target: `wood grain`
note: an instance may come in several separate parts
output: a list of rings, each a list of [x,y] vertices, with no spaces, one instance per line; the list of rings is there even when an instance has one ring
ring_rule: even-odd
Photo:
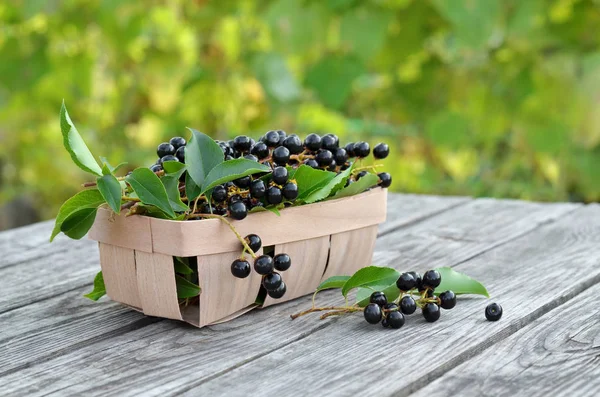
[[[451,395],[470,396],[503,396],[526,395],[531,397],[540,396],[594,396],[600,391],[600,309],[598,297],[600,293],[599,283],[575,298],[548,313],[504,340],[496,344],[462,364],[452,369],[436,380],[422,386],[413,396],[440,397]]]
[[[287,315],[307,307],[311,298],[303,298],[247,314],[230,322],[199,330],[182,326],[170,321],[164,321],[103,341],[77,348],[38,363],[32,361],[27,368],[0,379],[7,393],[24,393],[39,394],[38,385],[44,384],[44,393],[59,392],[64,395],[93,394],[114,395],[169,395],[207,384],[226,385],[233,368],[246,369],[263,358],[290,354],[290,362],[297,362],[296,352],[305,350],[300,344],[309,339],[321,338],[328,343],[337,338],[345,340],[347,344],[337,343],[334,354],[325,347],[311,365],[314,369],[311,375],[304,378],[303,390],[310,390],[320,383],[314,377],[333,376],[333,386],[339,386],[337,382],[346,382],[347,386],[339,388],[344,391],[363,376],[349,375],[338,369],[339,363],[327,368],[319,362],[326,355],[352,357],[357,347],[353,326],[362,327],[362,322],[353,318],[321,322],[313,318],[302,318],[293,322],[286,321]],[[391,257],[381,258],[379,264],[392,262],[397,266],[408,266],[423,270],[432,262],[442,262],[447,265],[460,262],[489,251],[487,255],[493,257],[501,244],[510,242],[520,236],[524,238],[543,223],[550,223],[572,211],[577,206],[565,205],[545,205],[499,201],[486,201],[482,203],[469,204],[394,232],[394,238],[383,237],[385,244],[378,248],[391,251]],[[379,329],[368,329],[369,344],[395,344],[396,350],[408,346],[404,341],[410,323],[399,333],[378,333]],[[419,347],[420,351],[428,348],[429,338],[422,338],[423,330],[437,331],[433,327],[443,327],[446,319],[460,320],[459,310],[472,311],[466,306],[469,302],[484,303],[475,299],[467,301],[428,329],[425,325],[416,326],[421,330],[417,339],[426,344]],[[512,270],[494,267],[495,271],[506,270],[505,274],[486,275],[496,280],[492,290],[512,275]],[[480,262],[473,275],[485,281],[486,262]],[[362,357],[358,360],[349,359],[345,364],[351,372],[366,360]],[[339,302],[334,293],[324,292],[322,303]],[[580,263],[569,280],[575,281],[582,271]],[[286,393],[294,390],[299,379],[294,376]],[[488,234],[473,232],[485,222]],[[254,387],[261,376],[253,381],[249,379],[242,382]],[[369,360],[384,356],[380,349],[374,356],[368,355]],[[302,368],[294,368],[290,373],[304,375]],[[334,328],[341,320],[349,322],[340,328]],[[452,351],[457,342],[446,335],[443,340],[452,340]],[[572,249],[584,249],[581,242]],[[220,388],[216,394],[221,394],[227,388]],[[298,349],[290,352],[285,346]],[[464,255],[454,253],[465,249]],[[477,328],[468,323],[469,330]],[[440,343],[436,337],[431,343]],[[494,217],[496,211],[503,216]],[[357,387],[365,389],[359,381]],[[582,225],[587,221],[578,219]],[[558,233],[567,234],[564,229]],[[339,379],[332,375],[339,373]]]
[[[378,231],[378,226],[377,225],[359,229],[331,235],[329,258],[325,272],[321,278],[324,280],[332,276],[347,275],[351,275],[361,268],[372,264],[373,252]]]
[[[141,307],[145,315],[156,316],[179,320],[183,319],[179,308],[175,278],[173,257],[166,255],[154,253],[148,253],[141,251],[135,251],[138,292],[142,303]]]
[[[143,306],[138,291],[136,267],[135,254],[134,250],[106,244],[99,242],[99,254],[103,277],[105,284],[107,294],[112,300],[124,303],[139,309]]]
[[[111,210],[107,208],[100,208],[97,213],[94,223],[88,234],[89,238],[96,241],[125,248],[133,249],[138,251],[153,252],[151,225],[151,218],[143,216],[126,216],[123,212],[121,215],[117,215]]]

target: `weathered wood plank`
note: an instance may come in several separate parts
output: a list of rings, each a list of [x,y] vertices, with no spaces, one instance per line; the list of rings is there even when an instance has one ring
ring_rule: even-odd
[[[506,311],[503,319],[496,323],[487,322],[482,313],[489,300],[481,299],[463,299],[451,313],[443,313],[442,319],[433,324],[427,324],[419,315],[409,317],[404,328],[399,331],[386,330],[379,326],[370,326],[356,314],[354,318],[344,317],[332,321],[330,326],[276,351],[228,371],[223,375],[204,381],[200,380],[197,387],[190,388],[187,395],[210,395],[226,389],[228,396],[244,395],[244,390],[252,390],[259,395],[265,394],[293,396],[318,394],[325,395],[351,395],[358,391],[367,391],[369,395],[407,395],[494,343],[504,338],[600,281],[600,206],[589,206],[517,240],[512,241],[460,265],[459,269],[484,282]],[[264,374],[272,373],[291,374],[282,382],[264,382]],[[320,321],[313,317],[310,321]]]
[[[588,396],[597,395],[600,390],[600,308],[597,303],[600,292],[600,285],[595,285],[574,299],[548,313],[504,340],[492,346],[480,354],[446,373],[440,378],[420,386],[425,386],[416,392],[415,396],[431,397],[452,395],[469,396],[503,396],[526,395],[530,397],[537,396]],[[493,324],[481,324],[491,328]]]
[[[182,391],[201,382],[205,382],[234,368],[263,356],[279,355],[278,349],[317,335],[328,335],[333,338],[343,338],[344,332],[328,330],[337,322],[320,322],[313,319],[300,319],[293,322],[286,321],[287,315],[307,306],[310,298],[305,298],[246,315],[231,322],[199,330],[193,329],[168,321],[163,321],[135,331],[71,351],[40,363],[31,363],[29,367],[16,373],[8,373],[1,381],[9,392],[35,394],[37,385],[44,384],[44,393],[60,390],[61,394],[104,394],[123,395],[140,393],[156,395]],[[440,221],[435,217],[424,222],[430,224],[429,230],[417,224],[397,232],[397,237],[389,242],[401,241],[412,258],[411,268],[417,260],[421,262],[420,271],[425,267],[423,263],[443,255],[449,256],[455,250],[468,247],[467,258],[497,245],[491,236],[482,242],[431,237],[440,229]],[[513,210],[504,212],[501,223],[520,225],[519,219],[526,218],[526,223],[534,225],[558,217],[572,210],[574,205],[543,205],[524,203],[520,206],[500,201],[497,206],[509,206]],[[441,222],[455,225],[453,230],[460,235],[464,235],[488,219],[494,210],[492,205],[478,206],[468,211],[469,216],[448,212],[439,216],[448,216]],[[506,226],[491,229],[498,239],[507,239],[524,232]],[[325,293],[325,302],[337,301],[332,294]],[[322,376],[330,372],[319,368],[316,373]],[[418,258],[412,254],[412,249],[420,253]],[[395,263],[400,266],[397,252]],[[460,261],[466,256],[455,255]],[[452,264],[452,258],[444,264]],[[543,206],[545,211],[536,211]]]

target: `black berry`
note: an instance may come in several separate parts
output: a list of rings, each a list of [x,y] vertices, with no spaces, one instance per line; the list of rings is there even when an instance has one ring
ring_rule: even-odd
[[[439,295],[440,302],[440,306],[444,309],[448,310],[454,308],[456,304],[457,299],[456,298],[456,294],[452,291],[445,291]]]
[[[169,142],[176,150],[186,145],[186,140],[182,137],[172,137]]]
[[[322,137],[321,142],[321,148],[331,151],[333,151],[338,147],[339,143],[339,139],[335,135],[329,134],[327,134]]]
[[[269,131],[265,134],[264,138],[264,142],[270,147],[274,147],[278,146],[279,143],[281,138],[280,139],[280,134],[276,131]]]
[[[389,328],[389,325],[387,321],[387,318],[384,317],[381,321],[382,327],[387,328]]]
[[[328,150],[321,150],[316,154],[315,159],[319,165],[319,166],[324,167],[331,165],[334,160],[333,158],[333,154]]]
[[[387,303],[387,299],[384,293],[382,292],[373,292],[370,297],[370,303],[374,303],[380,306],[381,307],[385,306]]]
[[[252,181],[250,176],[244,176],[233,181],[235,185],[239,187],[240,188],[245,189],[249,187]]]
[[[274,290],[269,291],[267,289],[267,293],[271,298],[275,299],[279,299],[285,295],[286,291],[286,286],[284,282],[281,282],[278,288]]]
[[[364,309],[364,317],[367,322],[371,324],[375,324],[379,323],[382,319],[382,311],[380,306],[374,303],[369,303]]]
[[[240,220],[244,219],[247,215],[247,208],[245,204],[241,201],[234,201],[236,202],[232,202],[229,206],[229,213],[230,215],[233,219]]]
[[[366,142],[356,142],[354,146],[354,153],[356,157],[362,158],[367,157],[370,153],[370,147],[368,143]]]
[[[349,157],[354,157],[356,156],[354,150],[355,143],[351,143],[353,142],[349,143],[345,146],[345,149]]]
[[[167,142],[163,143],[161,143],[157,148],[157,154],[159,158],[161,158],[168,155],[174,155],[176,150],[174,146]]]
[[[241,259],[237,259],[232,262],[231,267],[231,272],[235,277],[240,278],[245,278],[249,276],[251,271],[251,267],[248,261]]]
[[[396,282],[396,284],[399,290],[404,292],[409,291],[416,287],[416,281],[413,276],[409,273],[402,273]]]
[[[224,201],[227,197],[227,189],[222,185],[217,185],[213,190],[212,194],[212,198],[215,202],[219,203]]]
[[[262,242],[259,236],[255,234],[250,234],[245,237],[245,240],[248,245],[252,251],[256,253],[261,247],[262,246]]]
[[[305,166],[306,165],[316,169],[317,168],[319,168],[319,165],[316,160],[313,159],[309,159],[304,162]]]
[[[387,144],[383,143],[379,143],[374,147],[373,152],[373,156],[377,159],[385,159],[389,154],[389,147]]]
[[[302,152],[303,150],[302,142],[298,136],[294,135],[289,135],[283,142],[283,146],[287,148],[288,149],[290,154],[298,154]]]
[[[258,162],[258,157],[252,154],[247,154],[243,156],[245,157],[244,158],[251,161]]]
[[[356,179],[357,181],[361,178],[367,175],[368,173],[369,172],[362,170],[364,171],[360,171],[356,176]]]
[[[400,301],[400,309],[403,313],[408,315],[413,314],[416,310],[417,306],[415,300],[410,296],[404,296]]]
[[[390,327],[394,329],[398,329],[402,327],[403,326],[405,322],[405,318],[403,314],[401,312],[397,311],[392,311],[387,314],[387,322]]]
[[[336,148],[333,152],[335,161],[338,165],[342,165],[345,164],[348,159],[348,155],[345,149],[341,148]]]
[[[298,187],[295,183],[289,182],[283,186],[282,191],[283,195],[286,200],[295,200],[298,196]]]
[[[411,274],[416,281],[416,287],[420,292],[422,289],[422,278],[420,274],[416,272],[412,271],[407,273]]]
[[[163,168],[161,164],[154,164],[148,168],[155,173],[163,170]]]
[[[437,304],[433,303],[427,303],[422,309],[422,313],[424,317],[427,322],[433,322],[437,321],[440,317],[441,311],[440,307]]]
[[[275,186],[272,186],[267,189],[266,195],[266,199],[269,204],[278,204],[282,202],[283,200],[281,189]]]
[[[255,155],[258,159],[263,159],[269,156],[269,149],[267,145],[263,142],[258,142],[253,146],[251,150],[251,154]]]
[[[498,321],[502,317],[503,311],[502,307],[499,304],[495,303],[490,303],[485,309],[485,316],[487,320],[492,321]]]
[[[441,281],[441,277],[440,273],[436,270],[429,270],[424,273],[422,280],[423,287],[433,289],[437,288],[440,285]]]
[[[273,169],[272,174],[272,178],[273,182],[279,185],[282,185],[286,183],[288,179],[288,169],[282,166],[278,166]]]
[[[274,256],[273,260],[274,264],[274,268],[279,271],[285,271],[290,268],[291,264],[291,259],[289,255],[285,253],[281,253]]]
[[[261,198],[265,196],[266,192],[266,187],[264,181],[263,181],[259,179],[252,181],[249,188],[251,196],[254,198]]]
[[[392,302],[390,303],[388,303],[383,307],[384,309],[389,311],[398,310],[398,305]]]
[[[316,151],[321,148],[321,138],[319,135],[312,133],[314,134],[310,134],[305,138],[304,142],[304,146],[310,151]]]
[[[392,178],[390,174],[386,172],[383,172],[378,174],[379,180],[378,185],[382,187],[383,188],[388,188],[391,184],[392,182]]]
[[[262,284],[265,288],[267,291],[271,291],[275,290],[280,286],[283,281],[281,275],[277,273],[269,273],[263,277]]]
[[[286,165],[289,161],[290,157],[290,153],[288,149],[284,146],[280,146],[273,150],[272,157],[274,162],[278,165],[282,166]]]
[[[177,162],[179,161],[177,157],[173,155],[167,155],[160,158],[158,162],[161,164],[167,161],[173,161]]]
[[[274,265],[273,260],[269,255],[261,255],[255,259],[254,266],[255,271],[259,274],[264,275],[266,275],[272,273],[274,269]]]
[[[241,152],[244,152],[249,150],[251,146],[251,139],[247,136],[242,135],[236,137],[233,142],[233,148]]]
[[[184,146],[177,148],[175,155],[180,162],[183,163],[185,162],[185,146]]]

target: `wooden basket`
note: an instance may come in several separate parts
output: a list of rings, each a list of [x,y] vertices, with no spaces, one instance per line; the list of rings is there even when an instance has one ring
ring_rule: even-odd
[[[259,306],[256,302],[261,288],[261,276],[253,271],[249,277],[242,279],[234,278],[230,271],[231,262],[240,256],[242,246],[227,225],[217,219],[190,221],[173,221],[141,216],[117,216],[109,209],[100,209],[88,237],[99,242],[100,258],[107,294],[110,298],[149,315],[185,321],[199,327],[229,320]],[[289,254],[292,260],[291,268],[282,273],[287,289],[285,296],[277,301],[267,296],[260,307],[264,307],[313,293],[321,281],[333,275],[349,275],[371,263],[378,225],[386,219],[387,189],[376,188],[362,194],[346,198],[284,209],[279,217],[271,212],[253,213],[243,220],[233,222],[242,237],[253,232],[261,237],[263,249],[273,249],[275,254],[283,252]],[[181,307],[177,297],[174,264],[174,257],[197,257],[199,284],[201,291],[198,304]]]

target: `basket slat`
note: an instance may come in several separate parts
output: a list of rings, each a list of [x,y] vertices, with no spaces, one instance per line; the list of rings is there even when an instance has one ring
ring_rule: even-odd
[[[327,269],[323,275],[322,281],[332,276],[351,275],[361,268],[372,264],[372,257],[378,230],[377,225],[360,229],[331,235],[331,245]]]
[[[173,257],[161,254],[153,254],[140,251],[135,252],[138,288],[144,314],[149,315],[163,317],[173,319],[182,320],[182,315],[179,307],[176,287]]]
[[[104,280],[107,294],[112,300],[120,302],[138,308],[142,308],[142,303],[139,296],[137,283],[136,266],[134,250],[101,243],[99,244],[100,261]]]

